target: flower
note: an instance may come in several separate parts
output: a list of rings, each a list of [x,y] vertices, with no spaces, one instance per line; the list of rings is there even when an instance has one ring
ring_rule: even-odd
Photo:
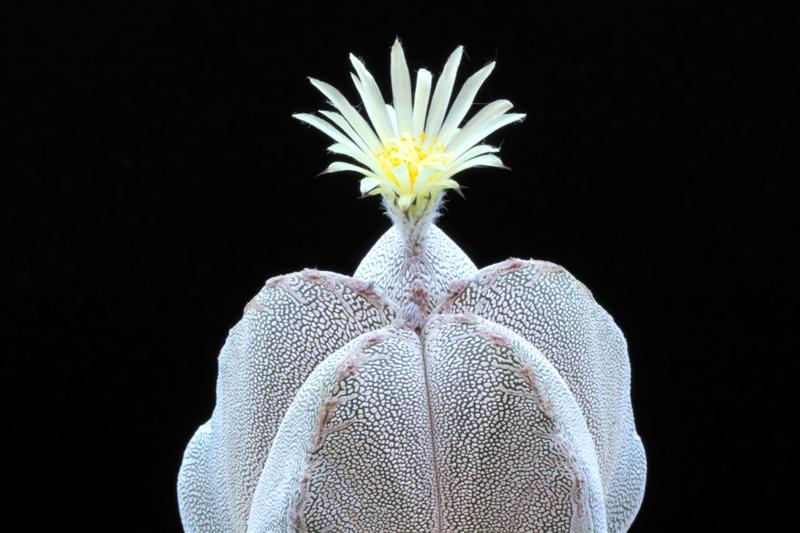
[[[409,72],[401,43],[396,39],[391,51],[391,81],[393,105],[387,105],[375,80],[359,59],[350,53],[350,60],[355,70],[352,79],[368,116],[369,123],[335,87],[313,78],[308,79],[329,101],[336,111],[324,110],[319,111],[327,120],[313,114],[297,113],[294,117],[319,129],[337,142],[327,149],[335,154],[351,158],[358,164],[342,161],[331,163],[324,172],[353,171],[362,175],[361,192],[365,195],[381,194],[390,209],[416,219],[436,208],[440,194],[447,189],[459,189],[459,184],[452,178],[459,172],[477,166],[504,167],[496,147],[479,143],[497,129],[524,118],[525,114],[507,113],[513,106],[508,100],[497,100],[486,105],[462,125],[480,87],[494,69],[495,63],[490,63],[468,78],[449,107],[457,71],[463,52],[461,45],[451,54],[431,95],[433,76],[429,70],[418,69],[413,97]]]

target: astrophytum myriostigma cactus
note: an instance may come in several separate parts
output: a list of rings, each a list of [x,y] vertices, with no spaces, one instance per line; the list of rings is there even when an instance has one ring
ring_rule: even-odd
[[[494,147],[479,143],[492,132],[524,116],[506,113],[512,105],[503,99],[486,105],[461,126],[478,89],[493,67],[492,63],[471,76],[449,106],[462,48],[452,53],[431,96],[432,75],[419,69],[413,96],[403,50],[397,41],[391,55],[393,106],[386,105],[371,74],[353,56],[354,80],[369,122],[333,87],[312,79],[336,110],[320,112],[331,122],[310,114],[295,115],[337,141],[330,149],[361,164],[334,162],[329,171],[352,170],[362,174],[362,193],[380,195],[393,224],[362,261],[353,277],[312,270],[272,278],[245,308],[242,320],[232,329],[220,355],[216,405],[211,419],[197,430],[186,450],[178,481],[180,512],[186,532],[361,532],[619,532],[628,529],[642,500],[646,469],[644,450],[636,433],[630,399],[630,372],[625,339],[611,317],[595,302],[589,290],[560,266],[541,261],[512,259],[480,270],[434,223],[444,190],[459,188],[452,175],[472,166],[502,166]]]

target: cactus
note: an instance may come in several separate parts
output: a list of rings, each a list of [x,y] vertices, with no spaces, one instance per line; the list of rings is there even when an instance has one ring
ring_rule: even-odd
[[[356,85],[372,126],[331,86],[312,79],[338,112],[322,112],[331,122],[306,114],[296,115],[335,139],[331,152],[349,156],[364,166],[338,161],[328,169],[359,171],[364,195],[380,195],[393,225],[367,254],[352,277],[311,269],[270,279],[247,306],[220,353],[216,406],[210,420],[199,428],[187,446],[178,479],[179,506],[185,531],[194,533],[357,532],[616,532],[628,530],[642,501],[646,469],[644,450],[635,429],[630,397],[630,371],[624,335],[583,285],[560,266],[541,261],[513,259],[478,270],[465,253],[434,224],[445,190],[459,188],[452,176],[470,166],[502,166],[494,147],[476,144],[497,128],[521,119],[505,100],[489,104],[459,128],[480,84],[494,67],[492,63],[467,80],[446,114],[462,49],[452,54],[430,99],[431,74],[420,69],[414,97],[402,48],[397,41],[391,51],[394,107],[385,105],[371,74],[353,57]]]

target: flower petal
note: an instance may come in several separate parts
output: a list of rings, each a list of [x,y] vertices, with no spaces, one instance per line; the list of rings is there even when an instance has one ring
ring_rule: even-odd
[[[306,113],[298,113],[291,116],[310,125],[318,129],[333,139],[338,143],[348,146],[354,150],[361,150],[352,140],[330,123],[319,117]]]
[[[399,190],[404,193],[410,192],[412,189],[410,177],[408,169],[406,165],[400,165],[392,168],[392,170],[394,175],[397,180],[399,186]]]
[[[447,144],[454,134],[469,110],[479,89],[491,73],[495,66],[495,62],[491,62],[467,79],[455,99],[451,109],[447,116],[438,135],[439,141],[444,144]]]
[[[429,167],[421,169],[415,181],[415,190],[417,190],[418,194],[422,194],[429,185],[429,182],[435,181],[438,176],[442,174],[442,170],[438,168]]]
[[[500,152],[499,148],[490,145],[482,144],[473,147],[466,151],[451,163],[453,167],[455,167],[468,160],[481,155]]]
[[[417,197],[413,194],[401,194],[398,200],[398,206],[401,210],[406,211]]]
[[[372,150],[377,150],[380,146],[380,141],[372,128],[362,116],[335,87],[314,78],[309,78],[311,84],[321,92],[331,103],[347,120],[358,134],[370,148]]]
[[[396,113],[399,134],[411,133],[412,129],[412,101],[410,76],[407,64],[400,41],[397,38],[391,50],[391,79],[393,95],[393,102]]]
[[[335,124],[344,133],[363,151],[367,154],[372,153],[368,146],[341,114],[333,111],[323,110],[319,110],[319,113],[326,117],[331,122]]]
[[[498,116],[502,115],[512,108],[513,104],[509,101],[504,99],[494,101],[486,105],[477,112],[452,138],[448,144],[448,150],[458,149],[465,137],[469,136],[473,132],[480,128],[488,122]]]
[[[390,105],[386,103],[386,110],[389,117],[390,122],[393,132],[394,138],[399,139],[401,135],[398,125],[397,116],[394,108]]]
[[[448,189],[459,189],[460,185],[455,181],[451,179],[444,179],[437,182],[431,186],[428,192],[433,196],[435,196],[443,190]]]
[[[381,194],[388,191],[383,187],[384,183],[380,180],[370,177],[364,177],[360,182],[360,191],[362,195],[371,195]]]
[[[391,126],[389,118],[386,112],[385,103],[378,86],[373,77],[360,61],[352,54],[350,54],[350,60],[356,71],[360,83],[356,83],[356,88],[361,96],[366,108],[368,114],[382,142],[384,143],[391,138]]]
[[[456,158],[462,153],[479,142],[498,129],[514,122],[518,122],[525,118],[525,114],[515,113],[517,114],[507,114],[496,117],[490,120],[482,126],[478,128],[464,137],[460,137],[458,145],[454,146],[450,145],[447,149],[451,151]]]
[[[450,56],[446,63],[441,76],[436,85],[433,96],[425,128],[426,135],[432,138],[438,134],[448,106],[452,92],[458,67],[460,63],[463,51],[463,46],[459,46]]]
[[[412,135],[415,137],[419,136],[424,130],[428,107],[432,82],[432,75],[427,69],[420,69],[417,73],[415,94],[414,98],[412,122]]]
[[[322,173],[323,174],[347,171],[356,172],[365,176],[376,179],[380,179],[374,173],[364,168],[345,162],[336,161],[331,163]]]
[[[358,162],[369,168],[374,172],[378,174],[382,173],[382,171],[373,158],[370,158],[360,150],[354,149],[351,147],[340,143],[336,143],[328,147],[328,151],[335,154],[348,156],[352,158]]]
[[[500,159],[500,158],[494,155],[483,155],[467,160],[447,172],[446,175],[448,177],[452,176],[467,169],[480,166],[484,166],[502,168],[507,168]]]

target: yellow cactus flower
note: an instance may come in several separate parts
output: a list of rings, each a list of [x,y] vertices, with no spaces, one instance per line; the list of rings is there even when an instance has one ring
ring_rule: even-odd
[[[351,54],[350,60],[355,70],[352,78],[367,114],[369,123],[335,87],[310,77],[311,82],[329,101],[336,111],[320,110],[324,118],[303,112],[292,116],[319,129],[336,141],[328,148],[330,152],[350,158],[356,162],[337,161],[330,164],[325,172],[352,171],[362,174],[361,191],[364,195],[382,195],[388,208],[415,221],[436,209],[442,191],[460,188],[452,176],[466,169],[479,166],[505,167],[496,154],[500,149],[480,142],[497,129],[525,118],[524,114],[507,112],[513,107],[509,100],[498,100],[488,104],[462,124],[472,105],[477,92],[496,64],[492,62],[468,78],[450,105],[457,71],[464,49],[460,46],[451,54],[431,95],[433,76],[429,70],[418,69],[413,97],[409,71],[401,44],[396,39],[391,51],[391,80],[393,105],[386,104],[375,80],[359,59]]]

